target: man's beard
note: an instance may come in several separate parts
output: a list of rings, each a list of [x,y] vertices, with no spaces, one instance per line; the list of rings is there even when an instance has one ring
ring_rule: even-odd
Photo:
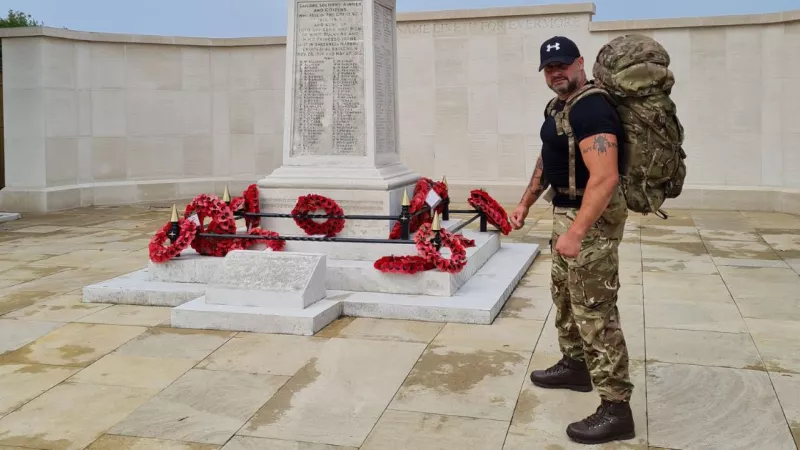
[[[551,90],[552,90],[558,94],[567,94],[573,92],[577,89],[577,80],[572,80],[567,78],[563,78],[563,79],[553,82],[553,85],[550,86]],[[568,83],[562,83],[565,79]],[[556,83],[560,83],[557,87]]]

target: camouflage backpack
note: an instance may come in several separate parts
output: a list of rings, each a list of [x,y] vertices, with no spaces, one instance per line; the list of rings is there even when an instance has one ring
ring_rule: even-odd
[[[670,61],[667,51],[655,40],[641,35],[627,35],[615,39],[604,45],[599,52],[593,68],[594,83],[587,84],[576,92],[568,99],[561,113],[553,113],[553,101],[547,111],[555,116],[559,133],[566,133],[569,139],[569,164],[570,198],[575,198],[575,159],[576,143],[568,119],[570,106],[587,95],[602,94],[614,105],[624,127],[625,142],[619,144],[625,157],[620,175],[620,182],[629,210],[645,214],[653,213],[663,218],[667,217],[661,207],[666,199],[678,197],[682,191],[686,174],[685,153],[683,149],[684,129],[676,114],[676,106],[669,97],[675,81],[672,73],[668,68]]]

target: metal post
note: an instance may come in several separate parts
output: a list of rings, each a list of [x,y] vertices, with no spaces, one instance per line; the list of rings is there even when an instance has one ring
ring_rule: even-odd
[[[480,232],[486,232],[487,230],[488,225],[487,218],[486,214],[481,211],[479,211],[480,219]]]
[[[179,236],[180,232],[179,220],[178,218],[176,205],[173,205],[173,207],[170,222],[170,227],[167,233],[167,236],[172,244],[174,244]]]
[[[434,234],[433,241],[432,241],[438,252],[441,248],[442,244],[441,235],[441,219],[439,213],[434,213],[434,216],[431,228]]]
[[[406,240],[410,239],[410,201],[406,190],[405,189],[401,205],[402,208],[399,220],[401,224],[401,239]]]
[[[222,201],[227,205],[230,206],[231,200],[231,198],[227,184],[226,186],[223,195]]]

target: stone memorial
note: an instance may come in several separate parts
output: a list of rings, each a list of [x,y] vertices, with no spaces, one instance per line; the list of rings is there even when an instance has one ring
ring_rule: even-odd
[[[410,190],[420,177],[401,162],[398,147],[398,113],[396,65],[396,31],[395,0],[290,0],[287,42],[287,59],[283,165],[258,183],[262,211],[290,213],[299,197],[312,193],[332,198],[349,214],[397,215],[400,211],[400,202],[406,187]],[[385,238],[394,224],[389,221],[349,221],[340,235]],[[263,219],[262,227],[284,234],[295,233],[297,229],[290,219]]]
[[[397,119],[395,0],[290,0],[283,165],[236,198],[201,195],[188,206],[185,216],[199,208],[212,219],[228,238],[211,237],[176,216],[154,236],[155,243],[181,242],[180,248],[153,246],[149,268],[84,288],[84,301],[172,305],[172,327],[312,335],[343,314],[352,316],[484,324],[492,322],[540,250],[537,244],[501,242],[501,231],[508,234],[507,213],[483,191],[470,192],[470,219],[443,220],[438,213],[410,227],[413,214],[430,212],[450,193],[445,182],[435,183],[412,172],[400,162]],[[304,212],[325,213],[314,209],[323,204],[346,218],[312,219],[292,215],[300,199],[311,195],[322,196],[304,206]],[[235,236],[254,232],[288,239],[219,251],[222,243],[248,240]],[[246,214],[249,207],[251,216],[247,227],[237,227],[233,211]],[[396,219],[409,228],[390,238]],[[479,218],[480,231],[463,227]]]

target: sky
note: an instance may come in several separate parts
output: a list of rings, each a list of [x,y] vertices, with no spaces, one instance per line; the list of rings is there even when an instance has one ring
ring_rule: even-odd
[[[0,0],[0,11],[4,13],[11,9],[28,13],[47,26],[84,31],[175,36],[220,37],[283,36],[286,32],[286,6],[289,0],[38,0]],[[777,12],[800,9],[800,0],[768,0],[746,1],[713,0],[595,0],[596,12],[593,21],[726,15]],[[564,3],[576,3],[573,0],[397,0],[397,8],[399,12],[413,11],[458,9]]]

